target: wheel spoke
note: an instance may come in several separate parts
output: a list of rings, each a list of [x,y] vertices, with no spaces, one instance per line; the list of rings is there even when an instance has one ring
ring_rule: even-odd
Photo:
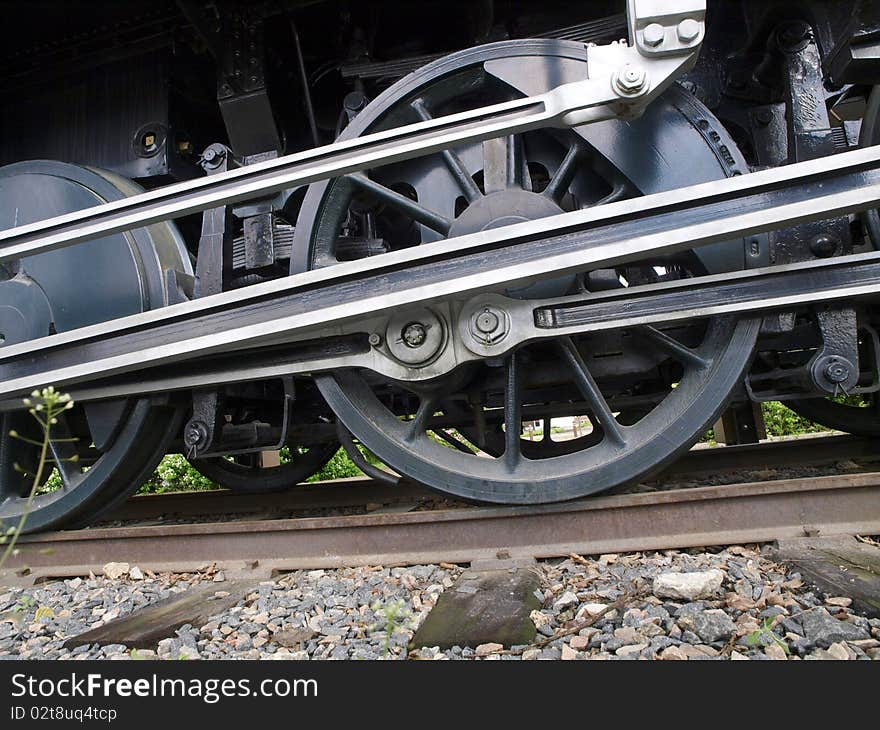
[[[76,443],[72,438],[65,413],[57,415],[57,423],[52,425],[50,433],[50,451],[65,488],[73,486],[83,476],[79,464]]]
[[[484,190],[487,195],[520,185],[523,174],[523,157],[518,139],[514,134],[506,137],[492,139],[484,141],[482,146],[483,162]]]
[[[651,326],[646,325],[639,327],[637,331],[651,340],[661,349],[672,355],[675,359],[684,364],[700,370],[704,370],[708,368],[710,363],[702,357],[694,350],[684,345],[667,334]]]
[[[472,411],[476,433],[477,440],[476,445],[481,449],[485,450],[487,438],[487,425],[485,416],[485,412],[481,404],[477,403],[472,405]]]
[[[439,233],[447,235],[451,227],[451,221],[443,216],[428,209],[417,202],[369,178],[365,174],[350,174],[347,178],[360,188],[370,193],[386,204],[395,208],[408,215],[414,220]]]
[[[617,182],[608,194],[587,207],[593,208],[610,203],[615,203],[619,200],[624,200],[633,197],[632,187],[627,182]]]
[[[512,188],[519,184],[519,179],[521,175],[521,165],[517,137],[513,135],[509,135],[506,139],[506,153],[507,157],[506,170],[506,188]]]
[[[471,455],[475,453],[473,449],[449,432],[443,429],[432,429],[436,435],[458,450],[466,454]]]
[[[623,427],[618,423],[588,368],[572,340],[567,336],[558,341],[563,354],[574,375],[576,385],[591,408],[602,429],[608,438],[619,446],[623,446],[625,442]]]
[[[409,427],[404,439],[410,444],[426,432],[428,423],[435,411],[437,402],[436,397],[430,396],[425,396],[421,398],[416,414],[409,423]]]
[[[581,145],[575,143],[570,145],[562,161],[543,192],[544,195],[558,202],[563,196],[570,186],[582,157],[583,149]]]
[[[469,202],[473,202],[480,198],[482,194],[460,158],[453,150],[443,150],[440,154],[451,175]],[[422,121],[429,121],[433,118],[421,98],[412,101],[411,106]]]
[[[519,367],[517,353],[512,353],[508,360],[506,376],[506,383],[504,413],[505,425],[505,444],[504,459],[508,470],[513,471],[521,459],[521,439],[522,421],[520,391]]]

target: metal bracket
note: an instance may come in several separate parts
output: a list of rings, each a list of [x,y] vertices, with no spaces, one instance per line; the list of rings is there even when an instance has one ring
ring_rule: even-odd
[[[295,396],[293,377],[283,377],[284,391],[280,433],[275,429],[260,427],[268,425],[255,422],[237,425],[220,423],[219,412],[221,400],[216,398],[216,394],[194,393],[194,415],[184,430],[185,444],[188,450],[188,458],[205,458],[217,456],[232,456],[257,450],[278,451],[287,444]],[[191,456],[187,435],[202,433],[203,427],[198,424],[213,423],[218,424],[215,429],[210,429],[209,438],[198,444],[198,447]],[[210,417],[212,407],[214,411],[214,418]]]
[[[227,205],[203,211],[202,228],[199,242],[193,293],[194,297],[203,297],[222,292],[231,271],[233,235],[231,209]],[[222,144],[216,143],[206,148],[201,157],[201,165],[208,176],[221,174],[232,168],[232,152]]]
[[[648,58],[674,55],[691,52],[701,44],[705,33],[706,4],[704,0],[679,0],[675,2],[666,2],[662,0],[628,0],[628,19],[630,31],[630,42],[636,46],[640,54]]]
[[[223,41],[220,47],[221,55],[218,59],[219,80],[217,98],[232,148],[240,156],[281,149],[281,143],[265,84],[263,38],[264,22],[261,18],[251,17],[246,13],[236,11],[230,17],[223,17]]]
[[[858,327],[856,311],[850,306],[829,306],[820,310],[816,313],[823,344],[811,360],[808,367],[812,382],[817,389],[833,396],[846,395],[857,385],[859,377]]]
[[[193,408],[193,414],[183,430],[183,437],[187,458],[195,458],[203,455],[211,446],[215,438],[215,434],[219,428],[220,395],[218,390],[214,389],[206,391],[194,391],[192,396]]]

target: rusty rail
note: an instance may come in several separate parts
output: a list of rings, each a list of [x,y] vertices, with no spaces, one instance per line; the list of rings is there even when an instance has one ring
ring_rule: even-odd
[[[225,490],[136,496],[117,508],[102,520],[157,520],[169,517],[193,517],[203,515],[263,515],[268,518],[300,510],[358,506],[370,503],[386,505],[435,499],[442,496],[421,485],[404,481],[396,487],[376,483],[365,477],[308,484],[283,492],[259,495],[239,494]],[[663,482],[701,474],[727,472],[739,469],[753,470],[787,466],[799,466],[829,463],[842,459],[857,459],[861,461],[880,461],[880,440],[849,436],[808,436],[789,440],[737,446],[695,447],[655,477]]]
[[[880,473],[862,474],[739,484],[604,497],[539,507],[481,508],[333,517],[92,529],[27,536],[0,583],[26,582],[98,572],[107,561],[125,561],[153,571],[192,571],[213,562],[232,574],[269,575],[278,571],[373,564],[394,565],[445,562],[469,562],[499,555],[541,557],[715,545],[763,541],[814,534],[880,534]]]

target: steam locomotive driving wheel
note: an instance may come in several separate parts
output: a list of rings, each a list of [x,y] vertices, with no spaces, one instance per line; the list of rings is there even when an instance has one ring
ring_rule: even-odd
[[[0,414],[0,517],[4,529],[15,526],[26,512],[26,531],[84,522],[125,497],[147,479],[178,430],[179,412],[165,398],[127,398],[78,404],[61,415],[51,429],[50,464],[43,471],[43,484],[34,485],[39,455],[43,432],[27,410],[9,410]],[[184,244],[173,224],[161,223],[127,233],[122,233],[13,262],[0,268],[0,350],[22,342],[166,305],[169,301],[166,271],[192,272]],[[13,164],[0,169],[0,230],[119,199],[140,191],[134,183],[112,174],[61,162],[38,161]],[[54,466],[57,475],[48,480]]]
[[[339,419],[368,448],[395,469],[434,488],[471,500],[501,503],[540,503],[585,496],[641,477],[691,445],[718,414],[749,361],[759,325],[754,320],[715,319],[664,327],[647,327],[530,343],[505,356],[465,364],[447,375],[424,381],[391,380],[368,370],[349,369],[318,376],[318,387]],[[604,122],[573,130],[542,130],[484,142],[310,186],[296,226],[294,272],[619,200],[737,174],[747,168],[723,128],[696,99],[679,87],[654,102],[640,120]],[[508,41],[463,51],[430,64],[390,87],[370,103],[343,132],[342,139],[541,91],[587,74],[581,45],[562,41]],[[730,241],[695,252],[549,280],[497,292],[510,298],[527,299],[595,291],[743,268],[743,241]],[[407,351],[459,333],[431,308],[400,313],[380,345],[405,362]],[[477,327],[491,328],[497,315],[488,307]],[[538,439],[529,436],[537,423]]]

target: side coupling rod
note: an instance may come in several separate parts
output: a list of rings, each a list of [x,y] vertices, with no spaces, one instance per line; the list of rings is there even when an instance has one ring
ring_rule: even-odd
[[[585,294],[579,299],[510,301],[497,293],[517,284],[652,258],[774,229],[880,206],[880,146],[545,218],[297,275],[273,282],[14,345],[0,349],[0,399],[10,399],[48,383],[75,390],[79,400],[185,388],[360,366],[400,380],[424,380],[436,377],[469,360],[500,356],[527,340],[617,327],[791,307],[814,301],[876,295],[880,290],[880,254],[866,254],[681,281],[649,290],[636,286],[612,295]],[[431,309],[449,338],[421,362],[406,361],[372,336],[387,329],[390,318],[418,307]],[[501,312],[504,336],[478,339],[470,325],[472,312],[485,307]]]

